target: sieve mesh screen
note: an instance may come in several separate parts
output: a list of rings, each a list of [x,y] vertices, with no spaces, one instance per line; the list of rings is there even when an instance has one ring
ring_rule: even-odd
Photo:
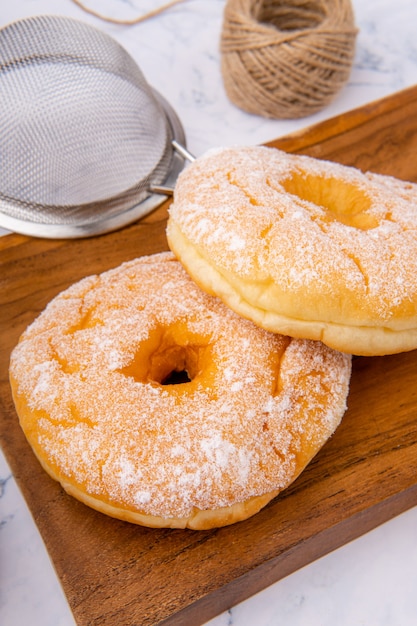
[[[12,218],[39,224],[72,225],[94,223],[124,212],[150,195],[149,186],[162,184],[168,177],[174,161],[172,142],[178,132],[183,143],[182,129],[176,117],[163,100],[148,84],[139,68],[127,52],[112,38],[90,26],[72,19],[49,16],[40,16],[12,24],[0,32],[0,212]]]

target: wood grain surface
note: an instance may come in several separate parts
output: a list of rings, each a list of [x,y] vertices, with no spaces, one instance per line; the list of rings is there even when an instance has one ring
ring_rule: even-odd
[[[347,412],[339,429],[297,480],[255,517],[230,527],[208,531],[146,529],[112,519],[90,509],[70,497],[40,469],[18,425],[8,385],[9,354],[24,329],[57,293],[87,274],[101,272],[137,256],[167,249],[165,230],[167,203],[145,219],[116,233],[90,239],[50,241],[11,234],[0,239],[0,432],[2,448],[42,535],[79,626],[142,626],[160,624],[196,626],[281,578],[392,517],[417,504],[417,351],[388,357],[355,358]],[[289,151],[310,154],[417,182],[417,88],[412,88],[269,144]]]

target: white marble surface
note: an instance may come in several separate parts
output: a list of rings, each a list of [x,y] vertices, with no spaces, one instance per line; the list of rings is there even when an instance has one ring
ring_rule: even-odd
[[[148,80],[173,106],[183,123],[190,151],[198,155],[211,146],[260,143],[287,134],[417,83],[417,4],[414,0],[352,0],[359,30],[355,60],[349,82],[329,107],[312,117],[293,121],[273,121],[245,114],[230,103],[225,95],[220,73],[218,44],[224,0],[189,0],[151,20],[129,27],[106,23],[84,13],[70,0],[1,0],[0,27],[21,17],[50,13],[72,16],[93,24],[115,37],[135,58]],[[212,620],[209,626],[279,626],[335,626],[416,626],[417,619],[417,508],[414,508],[346,546],[315,562]],[[0,454],[0,625],[5,626],[74,626],[74,621],[41,539],[4,458]],[[142,11],[161,4],[152,0],[87,0],[90,6],[114,16],[130,18]]]

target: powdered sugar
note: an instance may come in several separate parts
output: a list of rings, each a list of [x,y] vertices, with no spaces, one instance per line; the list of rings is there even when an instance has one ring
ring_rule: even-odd
[[[20,413],[21,424],[30,442],[41,452],[53,473],[95,497],[106,499],[115,505],[167,518],[187,516],[194,507],[205,510],[222,507],[287,486],[296,472],[296,451],[305,439],[311,442],[310,457],[326,441],[338,424],[345,409],[350,370],[350,358],[316,343],[293,340],[268,333],[234,314],[218,300],[201,292],[169,252],[132,261],[104,274],[86,279],[56,297],[28,329],[12,354],[10,370],[14,396],[25,409]],[[178,385],[164,385],[155,377],[168,359],[170,368],[183,358],[193,371],[191,382]]]
[[[274,295],[267,303],[276,313],[287,317],[340,324],[416,328],[417,309],[417,185],[375,174],[364,174],[357,169],[264,147],[252,146],[211,150],[188,167],[179,178],[170,210],[169,235],[172,221],[181,232],[187,242],[253,306],[258,307],[258,291],[252,289],[253,285],[274,285]],[[249,287],[240,293],[238,285]]]

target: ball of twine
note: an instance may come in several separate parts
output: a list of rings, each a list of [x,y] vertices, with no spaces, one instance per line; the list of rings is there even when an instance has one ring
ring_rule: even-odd
[[[310,115],[325,107],[348,80],[353,60],[357,32],[350,0],[228,0],[225,6],[221,39],[221,66],[225,90],[230,100],[243,110],[270,118],[298,118]]]

